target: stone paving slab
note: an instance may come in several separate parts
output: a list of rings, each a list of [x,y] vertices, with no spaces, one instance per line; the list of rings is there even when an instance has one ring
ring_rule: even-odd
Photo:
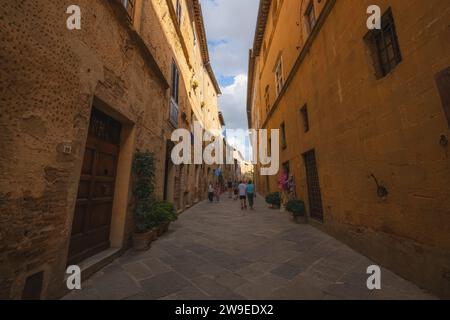
[[[266,208],[262,197],[257,197],[255,211],[241,211],[237,201],[226,199],[219,203],[201,203],[182,214],[177,222],[171,226],[171,231],[152,245],[148,252],[129,251],[82,284],[83,289],[69,294],[63,299],[111,299],[115,300],[124,299],[200,300],[217,299],[229,300],[300,299],[359,299],[363,300],[382,299],[435,299],[411,283],[397,276],[388,270],[382,268],[382,290],[369,291],[366,286],[366,268],[374,263],[328,235],[308,225],[298,225],[293,223],[286,213]]]

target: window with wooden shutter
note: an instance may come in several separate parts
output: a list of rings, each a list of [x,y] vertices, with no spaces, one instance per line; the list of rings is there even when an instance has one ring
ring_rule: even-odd
[[[173,59],[172,63],[171,76],[171,89],[170,110],[170,119],[171,123],[175,126],[177,126],[178,122],[179,106],[179,71],[175,61]]]
[[[282,61],[282,57],[280,56],[277,62],[275,69],[275,79],[276,91],[277,97],[281,92],[283,88],[284,84],[283,71]]]
[[[372,30],[364,37],[371,51],[371,54],[374,62],[375,72],[378,79],[382,78],[389,74],[402,60],[394,19],[390,8],[382,17],[381,30]]]

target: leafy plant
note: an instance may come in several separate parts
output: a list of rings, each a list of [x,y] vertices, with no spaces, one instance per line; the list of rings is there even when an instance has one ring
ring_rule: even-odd
[[[167,217],[167,212],[165,209],[154,204],[151,209],[150,213],[147,217],[146,223],[149,227],[150,228],[155,228],[167,223],[168,218]]]
[[[149,222],[151,218],[152,210],[152,206],[150,202],[149,201],[145,202],[146,201],[142,202],[138,202],[135,207],[134,212],[135,218],[136,230],[138,233],[142,233],[147,231],[154,227],[154,226],[150,225]]]
[[[178,214],[176,213],[174,205],[172,203],[165,201],[159,201],[154,204],[153,211],[158,212],[158,216],[160,213],[162,221],[160,221],[161,224],[175,222],[178,218]]]
[[[149,223],[152,213],[152,209],[154,201],[155,179],[155,161],[154,154],[150,152],[141,152],[138,150],[135,154],[132,167],[134,180],[134,185],[133,190],[136,201],[134,212],[136,226],[137,232],[144,232],[152,228],[152,227]]]
[[[196,80],[194,80],[192,84],[192,89],[193,87],[194,91],[199,87],[199,82]]]
[[[290,200],[286,205],[286,209],[287,211],[292,213],[294,217],[300,217],[305,216],[306,211],[305,208],[305,204],[303,201],[299,200]]]
[[[275,192],[267,195],[265,199],[267,203],[272,205],[275,206],[279,207],[281,204],[281,195],[279,192]]]

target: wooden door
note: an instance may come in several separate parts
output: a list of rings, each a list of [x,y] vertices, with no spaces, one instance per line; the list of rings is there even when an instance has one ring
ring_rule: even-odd
[[[98,110],[94,109],[91,116],[88,139],[87,140],[79,186],[77,199],[72,228],[68,264],[75,264],[89,257],[110,247],[110,231],[114,190],[119,149],[121,124]]]
[[[318,173],[316,162],[315,151],[313,150],[304,154],[304,158],[306,170],[307,182],[308,193],[310,213],[311,217],[320,221],[323,221],[323,210],[322,203],[321,192]]]

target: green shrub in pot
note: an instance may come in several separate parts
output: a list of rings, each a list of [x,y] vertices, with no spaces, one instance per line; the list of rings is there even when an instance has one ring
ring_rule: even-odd
[[[279,192],[275,192],[267,195],[265,199],[267,203],[273,206],[274,207],[280,207],[281,203],[281,195]]]
[[[306,212],[305,205],[305,204],[303,201],[299,200],[290,200],[286,205],[286,210],[291,213],[295,217],[304,217]]]
[[[177,220],[178,216],[172,203],[165,201],[159,201],[155,202],[152,209],[153,213],[154,222],[159,224],[159,225],[173,222]]]

